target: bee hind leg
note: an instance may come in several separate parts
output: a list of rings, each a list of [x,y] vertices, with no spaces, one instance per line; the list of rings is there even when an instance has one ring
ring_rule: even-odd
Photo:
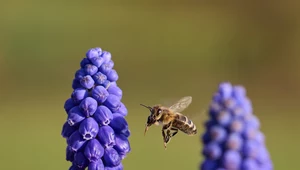
[[[178,132],[178,129],[176,128],[171,128],[172,132],[173,131],[170,135],[170,137],[171,137],[175,136]]]

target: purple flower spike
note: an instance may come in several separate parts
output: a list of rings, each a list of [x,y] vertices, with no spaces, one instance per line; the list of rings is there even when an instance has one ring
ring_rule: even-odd
[[[78,166],[80,168],[85,168],[87,167],[89,162],[88,161],[88,160],[84,155],[82,152],[76,152],[74,156],[74,164]]]
[[[116,146],[115,144],[114,148],[119,154],[122,160],[123,159],[126,157],[127,153],[129,153],[131,149],[130,146],[130,144],[126,136],[125,136],[121,134],[122,135],[116,135]]]
[[[80,108],[82,109],[82,111],[86,117],[92,116],[95,112],[97,108],[97,101],[91,97],[89,97],[85,98],[80,104]]]
[[[80,81],[80,83],[84,88],[88,89],[91,89],[94,85],[94,81],[90,75],[86,75],[88,76],[84,76]]]
[[[84,70],[87,75],[91,75],[91,76],[95,74],[96,72],[97,74],[98,68],[94,65],[90,64],[86,64],[88,65],[85,65]]]
[[[70,112],[68,111],[75,106],[75,104],[72,98],[68,98],[70,99],[67,99],[64,105],[64,108],[66,112]]]
[[[71,110],[70,110],[68,114],[68,118],[67,121],[70,126],[73,126],[79,123],[83,120],[85,119],[85,118],[84,114],[83,114],[78,106],[73,107]]]
[[[92,95],[94,99],[96,99],[99,103],[103,103],[105,100],[106,102],[106,100],[109,95],[109,94],[106,89],[102,86],[96,86],[92,91]]]
[[[67,122],[65,122],[62,129],[61,135],[65,138],[71,137],[69,136],[78,129],[76,128],[78,127],[73,126],[69,126],[71,125]]]
[[[103,158],[104,165],[109,167],[113,167],[119,165],[121,163],[121,159],[117,151],[113,148],[109,148],[105,149],[105,152]]]
[[[104,170],[105,168],[102,160],[100,158],[99,160],[95,162],[91,162],[88,167],[88,170]]]
[[[110,125],[114,130],[116,133],[117,134],[122,134],[126,136],[127,137],[131,136],[130,135],[130,132],[128,128],[128,124],[124,117],[120,114],[117,113],[113,114],[113,119],[110,124]]]
[[[113,68],[115,63],[112,61],[111,53],[107,51],[103,51],[99,46],[88,50],[86,53],[86,57],[81,60],[79,69],[75,71],[75,75],[72,84],[73,91],[70,97],[64,103],[64,109],[67,114],[67,121],[62,125],[61,136],[65,138],[67,145],[65,152],[65,159],[73,163],[68,170],[123,170],[123,166],[122,161],[131,150],[129,140],[130,132],[125,117],[128,113],[126,106],[121,100],[123,95],[122,89],[116,85],[119,78],[117,71]],[[246,136],[252,134],[245,130],[241,133]],[[263,136],[254,139],[257,141],[264,140]],[[253,126],[249,124],[248,129]]]
[[[104,101],[104,105],[108,107],[112,112],[114,112],[118,111],[118,110],[121,106],[120,98],[118,96],[111,94],[107,97],[107,98],[105,102]]]
[[[73,99],[74,103],[79,104],[82,100],[88,96],[88,94],[87,90],[82,88],[77,88],[79,89],[75,89],[72,94],[71,97]]]
[[[94,115],[95,120],[102,126],[108,125],[111,121],[113,119],[113,115],[111,111],[105,106],[99,106],[96,111]]]
[[[257,117],[253,114],[251,102],[246,93],[246,89],[242,86],[233,86],[228,82],[220,84],[217,91],[213,96],[209,109],[209,119],[204,125],[206,130],[202,136],[201,139],[204,145],[203,148],[202,153],[205,157],[199,168],[201,170],[273,170],[273,167],[271,159],[265,144],[265,136],[260,130],[260,123]]]
[[[76,152],[85,144],[86,140],[84,140],[81,134],[77,131],[76,131],[68,138],[67,142],[68,144],[72,149],[72,150]]]
[[[98,138],[100,142],[104,147],[105,148],[112,148],[115,144],[115,133],[113,129],[109,126],[102,126],[100,128],[99,127]]]
[[[92,162],[98,162],[104,154],[104,149],[97,139],[93,139],[91,140],[90,140],[85,148],[84,153],[84,154],[89,161]]]
[[[107,76],[104,74],[100,72],[96,73],[94,76],[93,74],[93,78],[94,80],[97,85],[101,85],[105,83],[107,79]]]
[[[85,140],[89,140],[95,138],[97,136],[99,129],[99,127],[97,123],[94,119],[94,118],[89,117],[91,118],[87,118],[80,124],[79,129],[80,134],[82,135]]]

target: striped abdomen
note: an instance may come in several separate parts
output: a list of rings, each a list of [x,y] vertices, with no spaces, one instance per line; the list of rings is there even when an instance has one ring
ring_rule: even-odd
[[[185,116],[181,114],[176,114],[175,120],[173,121],[172,126],[173,127],[174,127],[189,135],[195,135],[197,133],[197,129],[194,123],[189,119]]]

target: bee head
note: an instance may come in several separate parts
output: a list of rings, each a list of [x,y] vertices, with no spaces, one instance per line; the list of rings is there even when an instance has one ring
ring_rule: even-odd
[[[141,106],[143,106],[149,109],[150,110],[150,114],[147,119],[146,127],[145,132],[146,134],[146,132],[151,125],[152,125],[160,119],[163,111],[159,105],[157,105],[153,107],[148,106],[141,104]]]

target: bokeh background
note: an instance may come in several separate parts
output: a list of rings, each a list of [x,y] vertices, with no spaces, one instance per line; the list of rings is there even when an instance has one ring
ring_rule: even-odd
[[[276,170],[299,170],[299,150],[300,137],[299,128],[300,108],[299,104],[300,92],[300,50],[299,3],[293,0],[255,1],[198,1],[194,0],[180,1],[169,0],[161,1],[156,0],[132,1],[57,1],[17,0],[15,1],[2,1],[0,8],[0,125],[1,169],[11,170],[21,169],[26,170],[63,170],[68,169],[70,163],[65,161],[65,140],[60,136],[61,128],[67,117],[62,105],[72,92],[71,86],[74,73],[79,67],[79,63],[88,49],[97,46],[111,52],[120,77],[118,83],[124,94],[123,100],[129,111],[127,118],[132,134],[130,138],[132,151],[123,162],[126,170],[179,169],[196,169],[202,158],[199,136],[189,137],[181,133],[174,138],[168,146],[168,150],[164,151],[160,127],[152,127],[146,136],[143,136],[144,124],[149,113],[138,104],[154,105],[158,103],[169,104],[186,95],[193,95],[193,103],[184,113],[192,118],[199,129],[199,135],[203,133],[202,124],[206,117],[203,111],[207,109],[212,96],[220,82],[225,81],[244,85],[253,104],[255,113],[261,121],[263,132],[266,136],[266,142]]]

